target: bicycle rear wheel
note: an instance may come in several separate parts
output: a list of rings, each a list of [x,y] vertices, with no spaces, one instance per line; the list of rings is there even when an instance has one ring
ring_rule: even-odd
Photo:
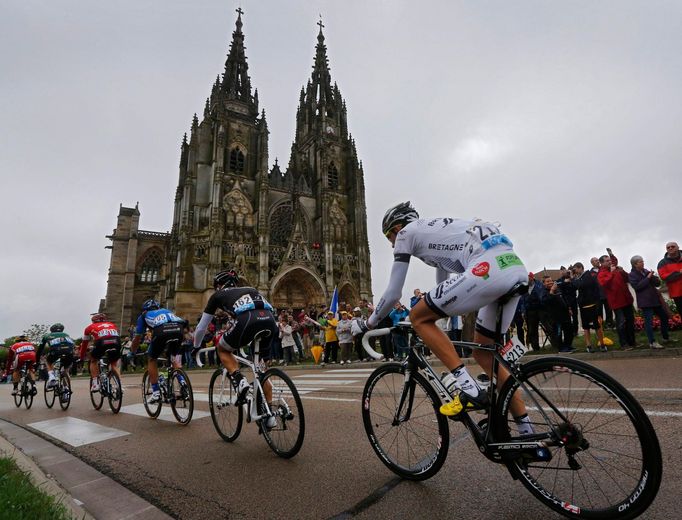
[[[220,368],[214,371],[209,384],[209,408],[214,427],[222,439],[229,443],[236,440],[240,433],[243,423],[243,405],[235,406],[238,397],[234,389],[230,378],[225,369]]]
[[[24,383],[24,404],[26,409],[30,409],[33,403],[33,399],[35,392],[36,394],[35,388],[35,384],[32,380],[26,379]]]
[[[403,365],[396,363],[390,363],[381,366],[370,375],[364,388],[362,400],[362,414],[365,431],[374,450],[381,460],[391,471],[404,478],[412,480],[426,480],[438,472],[446,459],[449,446],[449,429],[446,417],[439,413],[441,402],[436,392],[421,374],[413,373],[409,382],[406,383]]]
[[[114,371],[108,373],[108,383],[109,381],[108,390],[108,400],[111,411],[115,414],[119,413],[122,403],[122,399],[123,393],[122,388],[121,381],[119,377]]]
[[[17,393],[13,396],[16,407],[20,407],[22,403],[23,400],[24,384],[20,379],[18,386],[17,387]]]
[[[59,390],[59,403],[62,410],[67,410],[70,404],[71,398],[71,389],[70,378],[65,372],[60,375]]]
[[[635,518],[648,508],[656,496],[661,481],[662,467],[661,451],[655,431],[641,406],[625,388],[604,372],[584,362],[556,357],[527,362],[521,369],[520,380],[526,388],[521,390],[537,439],[543,436],[552,457],[550,461],[540,461],[527,454],[507,464],[509,469],[537,498],[556,511],[573,518],[603,519],[616,518],[620,520]],[[510,377],[501,389],[495,415],[497,441],[530,441],[529,436],[521,436],[509,409],[510,397],[521,385]]]
[[[91,377],[90,380],[89,388],[91,401],[95,410],[99,410],[102,406],[104,397],[102,393],[101,394],[101,389],[93,392],[92,389],[92,383],[94,378]]]
[[[55,393],[55,387],[53,387],[48,389],[48,381],[45,381],[44,388],[44,397],[45,403],[48,408],[52,408],[54,404],[56,391]]]
[[[261,384],[264,388],[269,383],[272,387],[272,401],[269,405],[271,411],[274,415],[275,423],[273,427],[267,427],[269,418],[261,419],[260,424],[261,430],[267,443],[276,454],[283,458],[290,458],[297,454],[302,446],[305,434],[305,418],[301,399],[295,386],[287,374],[277,368],[270,368],[265,373]],[[261,399],[265,396],[259,392],[256,399]],[[263,413],[260,408],[258,413]]]
[[[171,409],[177,421],[183,425],[187,425],[191,421],[194,406],[193,393],[190,381],[186,373],[181,369],[174,369],[169,382],[168,382],[171,395],[170,400]]]
[[[161,399],[155,403],[148,402],[152,395],[153,391],[151,385],[148,369],[147,371],[146,369],[143,375],[142,386],[143,402],[145,409],[150,417],[154,418],[158,417],[161,411],[162,404]]]

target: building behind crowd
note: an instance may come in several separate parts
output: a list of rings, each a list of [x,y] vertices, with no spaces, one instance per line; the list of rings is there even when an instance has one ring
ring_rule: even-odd
[[[195,114],[189,134],[182,139],[178,183],[174,201],[172,229],[169,233],[140,230],[140,207],[120,207],[116,227],[109,237],[112,245],[106,297],[100,307],[119,325],[126,328],[135,318],[144,299],[154,297],[193,322],[201,312],[212,291],[212,276],[221,269],[235,267],[244,283],[258,288],[275,306],[297,308],[328,303],[334,288],[338,285],[340,300],[353,302],[372,297],[363,167],[348,129],[346,104],[336,84],[332,82],[321,21],[319,29],[312,75],[301,90],[296,113],[296,130],[287,167],[280,166],[276,158],[270,167],[268,152],[268,128],[265,111],[259,106],[258,90],[252,88],[245,51],[240,8],[223,74],[213,84],[201,118]]]

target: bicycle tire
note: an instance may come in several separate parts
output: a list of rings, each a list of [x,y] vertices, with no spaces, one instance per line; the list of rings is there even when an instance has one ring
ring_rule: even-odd
[[[264,374],[261,385],[265,385],[268,381],[272,386],[272,403],[269,408],[275,415],[276,425],[269,429],[264,421],[260,421],[260,428],[267,443],[274,453],[283,458],[290,458],[296,455],[301,449],[305,435],[305,419],[302,401],[294,384],[287,374],[278,368],[270,368]],[[256,399],[261,399],[265,397],[258,392]]]
[[[45,381],[44,388],[44,398],[46,406],[50,409],[53,407],[56,396],[55,387],[48,389],[47,387],[49,379],[48,381]]]
[[[120,411],[122,403],[123,392],[120,377],[114,372],[109,372],[108,377],[109,382],[108,389],[108,402],[111,410],[115,415]]]
[[[13,396],[16,407],[21,407],[24,395],[23,393],[24,391],[24,385],[23,381],[20,380],[18,385],[17,387],[18,393]]]
[[[243,405],[235,406],[237,396],[232,384],[231,380],[227,372],[221,368],[214,371],[209,384],[209,409],[214,427],[221,438],[227,442],[232,442],[237,439],[241,431],[243,423]]]
[[[27,410],[31,408],[33,401],[35,387],[35,383],[32,381],[27,379],[24,383],[24,405]]]
[[[92,387],[93,378],[91,376],[89,385],[90,393],[90,398],[92,403],[95,410],[100,410],[103,404],[104,396],[101,391],[101,389],[93,392]]]
[[[147,398],[151,397],[153,391],[152,390],[148,370],[145,370],[142,381],[142,387],[143,403],[146,411],[151,418],[157,418],[161,411],[162,403],[162,399],[155,403],[149,403]]]
[[[181,369],[174,369],[168,382],[169,388],[171,409],[177,421],[182,425],[187,425],[191,421],[194,407],[193,393],[191,383],[189,378],[185,371]]]
[[[67,410],[70,404],[72,392],[69,375],[63,372],[60,376],[59,387],[59,404],[63,411]]]
[[[436,392],[425,378],[420,373],[412,372],[407,403],[411,407],[409,420],[393,424],[405,385],[404,367],[398,363],[386,363],[370,374],[363,391],[362,402],[362,414],[364,427],[369,441],[378,457],[391,471],[405,479],[420,481],[430,478],[440,470],[447,456],[449,445],[449,429],[447,418],[439,412],[441,401]]]
[[[530,405],[528,393],[533,393],[544,412],[568,439],[565,447],[551,443],[547,448],[552,455],[551,461],[540,462],[519,458],[507,464],[511,472],[533,495],[552,509],[570,518],[627,520],[641,515],[654,500],[661,482],[662,468],[661,450],[655,431],[642,407],[623,386],[601,370],[581,361],[557,357],[529,361],[520,368],[520,382],[533,384],[548,398],[542,400],[534,390],[527,392],[525,399],[530,420],[539,435],[549,425],[536,404]],[[510,377],[502,387],[494,414],[496,440],[500,442],[521,439],[515,422],[509,413],[509,404],[514,391],[519,387],[519,382]],[[549,406],[549,400],[559,409],[568,421],[564,421]],[[570,468],[570,451],[575,451],[573,458],[580,467]],[[591,491],[597,496],[588,496]]]

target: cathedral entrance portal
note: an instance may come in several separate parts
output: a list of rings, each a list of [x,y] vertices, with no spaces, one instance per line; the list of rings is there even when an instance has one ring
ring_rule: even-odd
[[[308,308],[312,305],[316,306],[325,305],[329,305],[325,293],[324,287],[319,278],[307,270],[302,268],[294,268],[273,280],[273,284],[270,293],[270,299],[273,306],[277,309],[291,308],[296,309]]]

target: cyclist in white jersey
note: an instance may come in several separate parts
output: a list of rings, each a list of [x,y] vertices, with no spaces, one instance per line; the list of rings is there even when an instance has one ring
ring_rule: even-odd
[[[483,344],[494,344],[497,309],[497,299],[506,294],[517,282],[528,282],[528,272],[519,257],[514,253],[511,241],[499,231],[498,225],[478,220],[464,220],[452,218],[421,218],[408,201],[394,206],[387,211],[382,222],[382,231],[394,247],[394,261],[388,286],[367,323],[369,328],[374,328],[390,311],[401,296],[411,257],[416,257],[436,269],[436,285],[411,309],[410,320],[413,328],[431,350],[455,376],[457,392],[452,401],[443,405],[440,410],[443,415],[453,416],[459,414],[465,407],[469,410],[484,408],[487,403],[487,396],[469,374],[448,337],[435,323],[443,317],[461,315],[478,310],[474,341]],[[523,434],[532,432],[523,401],[515,394],[510,408]],[[505,305],[502,314],[502,333],[506,332],[513,318],[519,297],[513,296]],[[493,354],[475,349],[474,358],[491,377]],[[501,368],[498,375],[501,384],[507,379],[508,373]]]

